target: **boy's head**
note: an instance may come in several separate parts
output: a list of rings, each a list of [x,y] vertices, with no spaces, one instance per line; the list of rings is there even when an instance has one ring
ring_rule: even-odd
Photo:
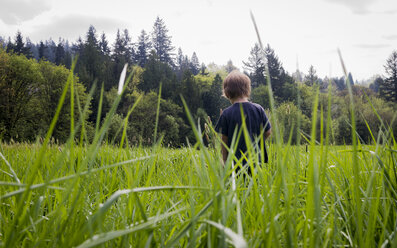
[[[223,84],[223,95],[229,99],[230,100],[236,99],[239,98],[245,98],[243,97],[249,98],[251,91],[251,82],[248,76],[242,73],[237,70],[235,70],[228,74],[228,76],[224,79]]]

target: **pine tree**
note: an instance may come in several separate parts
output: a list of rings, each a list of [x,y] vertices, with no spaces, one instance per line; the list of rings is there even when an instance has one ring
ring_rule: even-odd
[[[45,49],[47,49],[47,48],[42,41],[40,41],[39,50],[38,48],[39,52],[39,60],[43,58],[45,58]]]
[[[203,96],[203,106],[206,112],[211,119],[214,124],[218,119],[220,114],[220,109],[224,108],[224,107],[228,106],[228,102],[225,97],[224,99],[222,96],[222,85],[223,81],[219,74],[216,74],[209,91],[204,93]]]
[[[115,79],[119,77],[122,70],[125,64],[129,62],[129,61],[126,54],[127,54],[127,50],[126,43],[124,38],[120,32],[120,30],[118,30],[116,35],[116,39],[114,44],[113,47],[113,52],[111,56],[113,63],[114,61],[113,76]]]
[[[281,97],[283,94],[282,89],[285,83],[285,72],[282,66],[282,65],[274,51],[270,46],[269,44],[268,44],[265,49],[264,54],[265,52],[266,62],[268,67],[272,89],[275,95]]]
[[[247,62],[243,61],[244,69],[248,70],[249,76],[251,80],[253,87],[256,87],[260,85],[265,85],[266,83],[265,68],[265,64],[263,55],[264,55],[259,45],[256,43],[250,52],[250,57],[249,57]]]
[[[161,18],[157,17],[153,27],[152,36],[152,44],[155,51],[160,61],[163,62],[167,63],[172,66],[174,66],[174,64],[172,56],[173,56],[172,51],[175,49],[172,45],[171,38],[172,37],[168,35],[168,30],[165,25],[163,20]]]
[[[63,41],[60,39],[56,48],[55,57],[55,64],[58,65],[64,64],[65,52],[64,46],[63,45]]]
[[[13,44],[9,41],[10,46],[7,47],[7,52],[12,51],[17,54],[22,54],[31,59],[32,55],[29,48],[25,46],[25,44],[23,41],[23,37],[20,31],[18,31],[15,37],[15,44]]]
[[[100,62],[101,64],[100,56],[101,52],[100,50],[96,32],[96,29],[91,24],[86,35],[86,39],[84,43],[82,56],[80,58],[79,68],[78,72],[82,73],[81,69],[83,69],[86,74],[82,79],[82,83],[86,83],[87,88],[91,88],[92,83],[97,79],[99,79],[100,73],[101,73],[100,68]]]
[[[195,114],[197,113],[197,110],[200,106],[200,91],[194,76],[190,70],[186,70],[183,75],[181,85],[182,83],[182,95],[187,105],[192,113]]]
[[[206,69],[207,69],[206,65],[203,63],[202,62],[200,69],[200,74],[203,75],[207,76],[209,74]]]
[[[381,82],[379,89],[381,97],[389,101],[397,102],[397,50],[394,50],[387,60],[385,65],[384,66],[387,75],[388,75],[383,82]]]
[[[146,30],[142,30],[140,35],[138,38],[137,48],[136,55],[135,54],[136,61],[139,66],[143,67],[146,65],[148,58],[150,52],[151,46],[150,38],[145,31]]]
[[[9,36],[8,41],[6,47],[6,52],[8,53],[13,52],[14,48],[14,44],[12,42],[10,37]]]
[[[177,54],[175,69],[178,80],[181,80],[184,74],[184,71],[190,69],[190,63],[189,58],[185,55],[183,53],[181,48],[178,48],[178,56]]]
[[[70,46],[69,47],[69,43],[67,39],[64,44],[65,55],[64,62],[65,67],[69,69],[71,68],[73,52]]]
[[[20,31],[18,31],[15,38],[15,43],[14,52],[18,54],[23,54],[24,49],[25,45],[23,41],[23,39],[22,35]]]
[[[195,52],[193,52],[193,54],[191,58],[190,67],[191,72],[195,75],[197,75],[199,73],[200,69],[200,64],[197,56]]]
[[[45,46],[46,44],[47,50],[46,48],[44,57],[45,56],[47,60],[54,63],[55,61],[56,46],[55,42],[51,39],[47,41],[46,40]]]
[[[123,34],[122,40],[123,42],[123,47],[125,48],[124,53],[127,63],[131,64],[135,63],[135,52],[133,46],[131,42],[131,37],[130,37],[128,29],[124,29]]]
[[[30,39],[28,38],[26,38],[26,48],[28,52],[27,57],[28,58],[36,58],[34,59],[38,60],[38,49],[36,45],[32,43]]]
[[[108,56],[110,55],[110,50],[107,39],[106,40],[106,36],[104,32],[103,32],[100,39],[99,43],[99,47],[103,55]]]
[[[312,64],[309,69],[308,74],[309,75],[305,76],[305,82],[307,85],[312,86],[318,83],[318,78],[316,74],[316,70],[314,68]]]

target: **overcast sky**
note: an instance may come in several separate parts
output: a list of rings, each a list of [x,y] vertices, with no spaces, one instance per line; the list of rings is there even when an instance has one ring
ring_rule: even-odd
[[[341,50],[347,69],[352,72],[354,78],[359,80],[366,79],[376,74],[384,74],[384,65],[387,58],[397,47],[397,0],[246,0],[242,1],[228,0],[129,0],[78,0],[0,0],[0,37],[14,37],[18,29],[24,36],[28,36],[34,42],[51,38],[57,42],[60,36],[74,43],[79,36],[84,36],[90,24],[94,25],[98,33],[105,32],[111,45],[118,29],[128,28],[134,42],[142,29],[150,32],[156,17],[161,16],[168,28],[175,48],[181,47],[184,53],[190,56],[195,51],[200,61],[206,64],[212,62],[222,65],[231,59],[236,66],[242,68],[242,62],[247,60],[250,50],[256,42],[256,35],[248,12],[253,11],[263,41],[273,47],[284,67],[290,74],[298,69],[306,73],[312,64],[315,68],[319,76],[343,76],[336,48]]]

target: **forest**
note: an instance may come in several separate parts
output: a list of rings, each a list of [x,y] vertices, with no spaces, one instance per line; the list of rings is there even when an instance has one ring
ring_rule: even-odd
[[[129,116],[127,131],[127,140],[130,145],[149,145],[153,143],[158,96],[161,88],[161,98],[158,122],[158,132],[163,138],[163,145],[174,147],[181,147],[194,137],[183,107],[182,97],[186,102],[195,119],[203,129],[205,123],[215,125],[221,110],[231,105],[222,95],[222,81],[227,74],[236,68],[231,60],[224,65],[208,64],[200,63],[196,52],[189,56],[183,53],[182,48],[175,49],[167,27],[161,18],[157,17],[150,32],[142,30],[135,42],[127,29],[118,30],[115,41],[110,45],[105,33],[99,34],[94,26],[90,26],[84,37],[71,44],[60,38],[57,44],[51,39],[34,44],[19,31],[14,38],[0,38],[0,137],[2,141],[34,142],[45,136],[56,110],[57,105],[70,71],[74,71],[75,96],[80,105],[76,104],[74,112],[78,115],[80,107],[87,103],[89,115],[84,120],[88,140],[92,139],[96,129],[103,120],[117,95],[118,80],[124,65],[128,64],[127,74],[131,77],[109,129],[107,139],[109,143],[120,143],[121,135],[119,129],[125,117]],[[385,59],[385,75],[375,75],[369,87],[354,82],[352,75],[330,78],[320,78],[316,73],[315,67],[311,66],[306,74],[299,71],[290,73],[285,70],[275,51],[269,44],[263,50],[255,43],[245,61],[243,71],[250,77],[252,84],[251,100],[262,105],[267,110],[271,119],[268,83],[270,80],[279,118],[280,129],[285,143],[292,136],[292,143],[298,142],[296,134],[301,134],[302,138],[299,142],[306,142],[309,138],[312,121],[312,106],[315,96],[319,94],[318,110],[323,114],[318,116],[317,126],[326,125],[321,119],[330,111],[332,117],[331,128],[331,144],[351,144],[351,137],[349,131],[351,129],[347,83],[352,84],[356,118],[356,131],[361,143],[370,144],[375,142],[381,125],[386,126],[395,135],[397,131],[397,123],[394,119],[397,108],[397,51],[392,51],[390,57]],[[53,141],[57,143],[65,143],[70,133],[70,93],[69,91],[53,134]],[[329,91],[332,94],[331,110],[327,106]],[[140,101],[129,115],[130,109],[139,98]],[[270,74],[265,74],[267,66]],[[317,132],[326,129],[316,128]]]

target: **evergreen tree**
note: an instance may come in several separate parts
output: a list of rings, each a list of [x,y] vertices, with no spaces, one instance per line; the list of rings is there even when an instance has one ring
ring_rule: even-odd
[[[51,39],[47,41],[46,40],[45,46],[46,44],[47,49],[45,49],[45,53],[44,57],[49,61],[54,63],[55,61],[56,46],[55,42]]]
[[[373,90],[374,92],[378,93],[379,91],[380,84],[381,86],[384,83],[382,77],[378,76],[374,81],[374,82],[369,85],[369,88]]]
[[[354,81],[351,73],[350,71],[348,74],[348,79],[351,85],[354,85]]]
[[[132,51],[128,49],[132,48],[131,47],[131,39],[129,36],[128,30],[126,28],[121,35],[120,30],[117,31],[116,39],[114,44],[113,46],[113,50],[112,59],[114,63],[114,67],[113,72],[114,78],[118,78],[123,68],[126,63],[132,64]]]
[[[36,45],[32,43],[30,39],[28,38],[26,38],[26,47],[28,51],[28,55],[25,55],[29,58],[36,58],[34,59],[38,60],[38,49]]]
[[[343,77],[338,78],[336,77],[337,78],[333,78],[332,77],[331,82],[337,87],[335,88],[341,91],[345,89],[346,89],[346,87],[345,78]]]
[[[72,50],[74,54],[82,54],[84,48],[84,44],[82,39],[80,38],[82,37],[79,37],[76,42],[72,46]]]
[[[312,64],[309,69],[308,74],[309,75],[305,76],[305,81],[306,85],[311,86],[312,86],[318,83],[318,76],[316,75],[316,71],[313,66]]]
[[[146,65],[148,58],[150,52],[151,46],[150,38],[145,31],[146,30],[142,30],[140,35],[138,38],[137,49],[135,57],[136,61],[139,66],[143,67]]]
[[[190,67],[191,72],[195,75],[197,75],[199,73],[200,69],[200,64],[197,56],[195,52],[193,52],[193,54],[191,58]]]
[[[185,70],[189,70],[190,68],[190,62],[188,57],[184,55],[181,48],[178,49],[178,54],[176,60],[176,66],[175,64],[176,69],[176,73],[178,80],[181,80],[183,76]]]
[[[270,46],[269,44],[268,44],[265,49],[264,54],[265,52],[266,62],[268,67],[271,85],[275,96],[282,97],[283,91],[282,93],[282,89],[285,83],[285,72],[282,66],[282,65],[274,51]]]
[[[107,39],[106,40],[106,36],[104,32],[103,32],[100,39],[99,43],[99,47],[103,55],[108,56],[110,56],[110,50]]]
[[[133,64],[135,61],[135,52],[133,46],[131,42],[131,37],[130,37],[128,29],[124,29],[123,33],[122,42],[123,40],[124,54],[125,58],[128,64]]]
[[[10,37],[9,36],[8,41],[6,47],[6,52],[9,53],[13,51],[14,49],[14,44],[12,42]]]
[[[165,25],[163,20],[161,18],[157,17],[153,27],[152,36],[152,44],[155,51],[160,61],[163,62],[167,63],[172,66],[174,66],[174,64],[172,56],[172,50],[173,52],[174,48],[172,45],[171,38],[172,37],[168,35],[168,30]]]
[[[22,54],[26,56],[27,58],[31,58],[32,56],[32,55],[29,48],[25,46],[25,44],[23,41],[23,37],[20,31],[18,31],[15,37],[15,42],[16,43],[12,44],[10,38],[7,47],[7,52],[11,52],[11,51],[19,55]]]
[[[45,51],[47,48],[43,42],[41,41],[40,40],[39,50],[38,48],[39,54],[39,60],[42,60],[40,59],[45,58]]]
[[[260,85],[264,85],[266,84],[265,67],[265,63],[262,50],[261,50],[260,46],[256,43],[250,52],[250,57],[249,57],[247,62],[243,61],[244,69],[248,70],[249,76],[251,80],[253,87],[256,87]]]
[[[55,57],[55,64],[58,65],[64,64],[65,52],[64,46],[63,45],[63,41],[60,39],[56,48]]]
[[[207,69],[206,65],[203,63],[202,62],[200,69],[200,74],[206,76],[209,74],[206,69]]]
[[[385,65],[384,66],[387,75],[388,75],[380,86],[379,89],[381,97],[382,97],[388,101],[390,101],[397,102],[397,50],[394,50],[387,60]]]
[[[190,70],[185,70],[183,75],[182,82],[182,95],[187,105],[192,113],[195,114],[197,113],[197,110],[200,106],[200,91],[197,84],[195,79],[194,76]]]
[[[143,75],[143,82],[137,86],[144,92],[154,91],[157,92],[161,83],[162,85],[162,98],[167,99],[178,100],[180,91],[179,86],[176,84],[177,82],[176,76],[169,65],[163,62],[159,61],[156,53],[153,50],[149,57],[148,61],[145,66],[145,69]]]
[[[78,66],[76,68],[80,75],[82,82],[86,84],[87,89],[90,89],[95,80],[100,79],[100,75],[101,71],[100,69],[101,59],[101,52],[100,50],[96,32],[96,29],[91,25],[88,30],[86,35],[86,39],[83,45],[83,49],[80,58],[78,62]]]
[[[220,114],[220,109],[222,109],[228,106],[228,101],[226,98],[222,97],[222,85],[223,81],[219,74],[216,74],[216,75],[211,85],[211,87],[209,91],[204,93],[202,97],[203,97],[203,105],[204,109],[214,124],[218,119]]]

